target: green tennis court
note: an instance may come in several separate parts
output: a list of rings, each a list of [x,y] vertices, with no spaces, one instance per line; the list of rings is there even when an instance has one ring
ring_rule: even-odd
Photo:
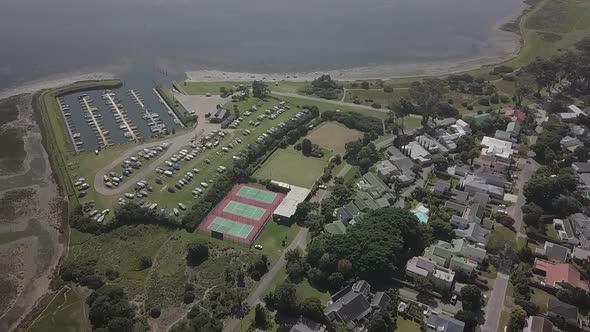
[[[245,204],[235,201],[230,201],[223,209],[224,212],[230,213],[239,216],[259,221],[263,216],[266,212],[266,209],[261,208],[254,206]]]
[[[246,186],[242,186],[238,192],[237,196],[269,204],[273,202],[278,194],[269,191],[263,190],[257,188]]]
[[[209,227],[210,230],[229,235],[244,239],[250,234],[254,227],[250,225],[244,224],[227,219],[219,217],[215,217],[215,218]]]

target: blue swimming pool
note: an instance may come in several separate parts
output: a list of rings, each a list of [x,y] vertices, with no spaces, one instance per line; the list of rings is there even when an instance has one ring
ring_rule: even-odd
[[[429,218],[428,215],[429,209],[422,205],[419,205],[419,206],[412,210],[412,211],[418,219],[419,221],[423,223],[427,223]]]

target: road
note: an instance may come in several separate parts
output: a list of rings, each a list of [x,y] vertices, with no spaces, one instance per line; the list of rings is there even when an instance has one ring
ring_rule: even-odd
[[[497,332],[498,326],[502,311],[504,307],[504,302],[509,276],[499,271],[495,280],[489,300],[485,308],[485,322],[482,328],[482,332]],[[517,237],[526,237],[526,234],[522,233],[522,207],[526,202],[524,195],[524,186],[529,180],[532,175],[540,166],[537,162],[529,158],[522,171],[520,172],[518,181],[516,182],[518,190],[517,201],[508,208],[507,212],[515,221],[514,227],[517,232]]]
[[[263,276],[256,289],[246,298],[246,302],[252,310],[256,304],[260,301],[261,296],[265,293],[280,270],[286,265],[285,254],[286,252],[295,248],[299,248],[305,251],[307,244],[306,239],[308,232],[308,228],[301,228],[296,236],[289,246],[285,249],[279,259],[274,264],[268,272]],[[240,319],[230,319],[222,332],[231,332],[236,330],[240,323]]]
[[[290,97],[307,100],[321,102],[335,105],[339,106],[350,107],[369,110],[384,113],[389,113],[389,109],[380,109],[374,108],[370,106],[365,105],[357,104],[334,100],[330,100],[314,97],[293,93],[281,92],[273,91],[272,94],[278,96],[286,97]]]
[[[500,318],[504,307],[504,301],[509,279],[507,275],[499,272],[492,288],[492,292],[485,308],[484,307],[485,315],[485,322],[481,329],[482,332],[497,332],[499,325]]]

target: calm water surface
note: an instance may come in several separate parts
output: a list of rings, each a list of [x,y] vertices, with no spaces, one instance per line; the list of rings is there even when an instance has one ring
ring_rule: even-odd
[[[480,55],[483,47],[489,47],[493,37],[493,27],[504,18],[517,13],[522,4],[521,0],[197,0],[1,0],[0,5],[0,88],[48,75],[81,70],[97,70],[110,64],[142,64],[142,70],[153,70],[156,63],[175,63],[191,69],[209,68],[213,69],[266,72],[332,69],[367,65],[440,60],[463,59]]]

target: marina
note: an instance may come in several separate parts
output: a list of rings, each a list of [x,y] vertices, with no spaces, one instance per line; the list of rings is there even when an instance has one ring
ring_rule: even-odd
[[[155,95],[157,96],[160,103],[161,104],[166,107],[168,115],[169,115],[174,119],[174,123],[179,126],[184,127],[186,127],[174,112],[168,105],[158,91],[154,88],[152,89]]]
[[[91,97],[86,94],[81,94],[78,98],[83,111],[86,122],[93,131],[98,142],[98,148],[102,149],[113,144],[110,137],[110,132],[104,129],[102,122],[102,116],[98,110],[93,104]],[[76,145],[83,145],[82,141],[76,143]]]
[[[166,126],[160,118],[158,114],[150,111],[146,106],[143,98],[136,89],[130,89],[127,93],[139,108],[144,112],[143,119],[146,120],[152,134],[159,134],[166,131]]]
[[[140,137],[137,131],[137,127],[133,126],[130,120],[128,119],[126,111],[123,108],[123,106],[117,98],[115,93],[110,91],[106,91],[102,96],[105,101],[109,107],[115,118],[115,122],[119,125],[119,129],[124,130],[124,135],[127,139],[131,139],[137,141]]]
[[[77,132],[74,122],[71,117],[70,106],[66,102],[64,97],[56,97],[56,101],[59,107],[71,140],[74,149],[76,153],[84,151],[83,144],[84,144],[81,138],[81,134]]]

